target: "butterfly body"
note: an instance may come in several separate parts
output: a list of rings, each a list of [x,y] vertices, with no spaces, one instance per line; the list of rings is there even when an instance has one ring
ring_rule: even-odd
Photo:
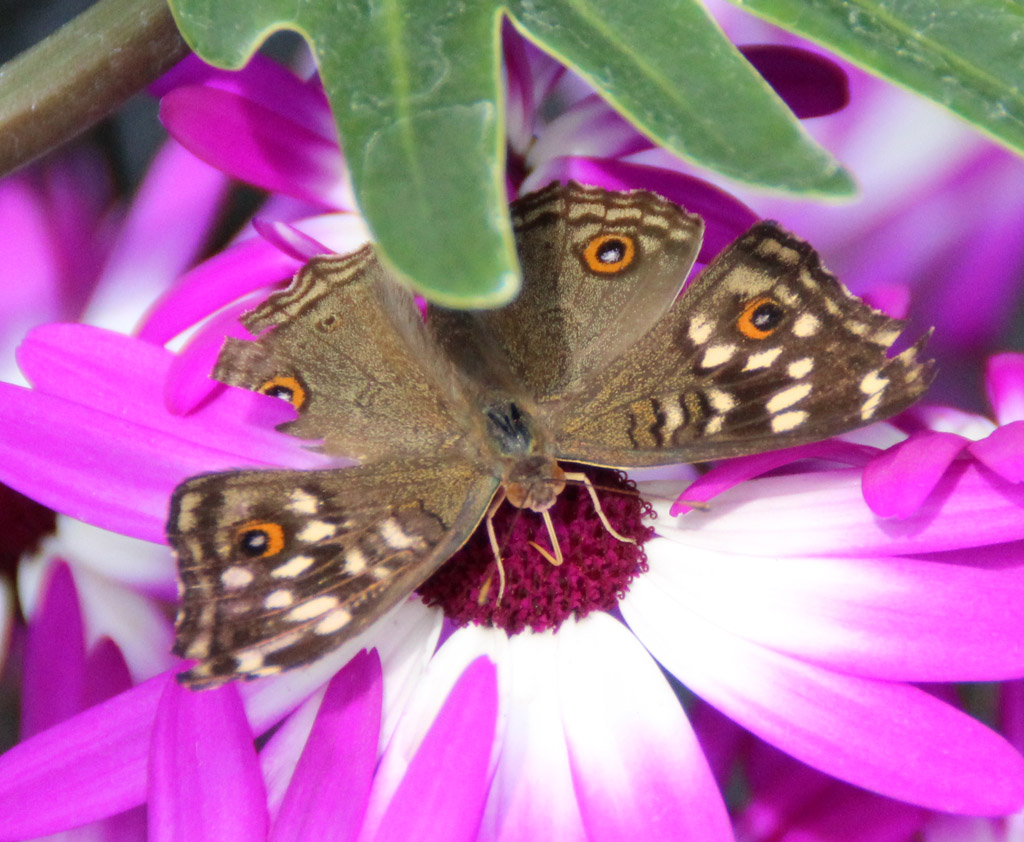
[[[298,417],[282,428],[332,454],[358,459],[359,466],[319,471],[237,471],[194,477],[178,487],[172,500],[167,536],[178,553],[184,604],[177,625],[176,653],[200,662],[180,678],[195,688],[265,675],[310,661],[335,648],[407,596],[468,538],[498,496],[521,508],[545,513],[565,485],[563,461],[620,468],[701,461],[755,453],[824,438],[893,414],[917,399],[930,381],[931,364],[918,358],[924,341],[891,358],[887,353],[903,325],[861,303],[825,271],[811,247],[771,223],[761,223],[728,248],[676,299],[700,247],[702,221],[652,193],[616,193],[572,184],[553,186],[514,202],[512,212],[525,282],[519,299],[501,310],[469,312],[431,308],[425,323],[410,294],[391,277],[370,246],[351,255],[314,259],[290,284],[242,319],[255,341],[227,340],[213,376],[220,381],[289,400]]]

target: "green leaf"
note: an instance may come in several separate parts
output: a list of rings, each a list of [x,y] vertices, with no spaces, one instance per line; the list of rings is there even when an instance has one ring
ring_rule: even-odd
[[[311,43],[338,127],[360,208],[388,261],[428,298],[454,307],[500,306],[518,290],[518,270],[505,202],[504,127],[500,70],[500,19],[506,4],[499,0],[263,0],[170,0],[183,35],[203,59],[223,67],[240,67],[271,32],[285,28],[298,31]],[[804,134],[796,119],[718,30],[696,0],[648,0],[643,15],[629,14],[631,5],[620,0],[517,0],[509,5],[516,24],[530,38],[578,70],[639,127],[674,152],[743,181],[804,194],[844,195],[853,191],[846,173]]]
[[[732,0],[736,5],[820,43],[870,71],[933,99],[1016,151],[1024,154],[1024,5],[1018,0]]]

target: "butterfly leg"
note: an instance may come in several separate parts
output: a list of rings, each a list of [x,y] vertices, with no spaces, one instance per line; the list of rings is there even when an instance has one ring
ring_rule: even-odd
[[[598,516],[608,533],[621,542],[630,543],[637,543],[634,539],[628,538],[620,534],[612,527],[605,514],[601,505],[596,491],[587,475],[582,472],[568,472],[564,474],[566,480],[583,482],[591,498]]]
[[[547,529],[552,546],[554,550],[554,556],[535,542],[532,541],[528,544],[535,549],[550,563],[555,566],[560,566],[564,560],[549,512],[543,509],[540,513]]]
[[[499,579],[499,587],[495,606],[500,605],[506,585],[505,573],[502,561],[500,548],[496,535],[493,523],[493,517],[507,496],[503,487],[498,490],[486,512],[484,519],[489,540],[496,562]],[[490,584],[489,578],[481,589],[478,603],[482,605],[486,600]]]

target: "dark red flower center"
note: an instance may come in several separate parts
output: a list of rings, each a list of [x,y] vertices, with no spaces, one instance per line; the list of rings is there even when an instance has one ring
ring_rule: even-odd
[[[570,616],[581,618],[594,610],[613,610],[635,576],[648,568],[643,546],[655,531],[642,521],[652,510],[636,493],[635,486],[617,471],[588,468],[587,472],[597,490],[602,510],[613,530],[636,543],[620,541],[608,531],[598,515],[587,489],[580,484],[568,484],[549,511],[564,562],[555,567],[532,543],[555,556],[550,536],[540,514],[505,504],[497,510],[493,522],[505,573],[505,588],[500,600],[498,567],[485,525],[481,524],[471,538],[418,590],[426,604],[440,607],[457,626],[474,624],[497,626],[512,635],[528,628],[534,631],[556,629]]]

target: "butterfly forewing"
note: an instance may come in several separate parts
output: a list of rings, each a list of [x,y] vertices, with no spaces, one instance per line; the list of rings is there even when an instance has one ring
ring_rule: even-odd
[[[450,446],[464,436],[470,408],[456,384],[450,363],[439,349],[431,343],[411,294],[388,274],[369,245],[352,255],[316,258],[307,264],[286,290],[276,293],[241,320],[257,340],[227,339],[214,372],[216,380],[289,400],[298,409],[298,418],[281,429],[300,438],[322,440],[326,452],[364,460],[394,455],[397,451],[425,455]]]
[[[895,356],[888,356],[904,325],[858,300],[824,269],[812,247],[770,222],[763,222],[736,241],[709,266],[651,332],[601,374],[590,379],[576,396],[548,404],[559,458],[624,467],[700,461],[767,451],[832,436],[889,416],[907,407],[923,393],[931,379],[932,364],[919,358],[925,340]]]
[[[336,471],[243,471],[195,477],[180,486],[173,497],[168,536],[178,555],[184,602],[177,623],[176,654],[200,662],[179,679],[193,686],[213,686],[235,676],[254,678],[311,661],[332,650],[406,596],[443,562],[473,531],[499,483],[479,465],[453,458],[411,458]]]

